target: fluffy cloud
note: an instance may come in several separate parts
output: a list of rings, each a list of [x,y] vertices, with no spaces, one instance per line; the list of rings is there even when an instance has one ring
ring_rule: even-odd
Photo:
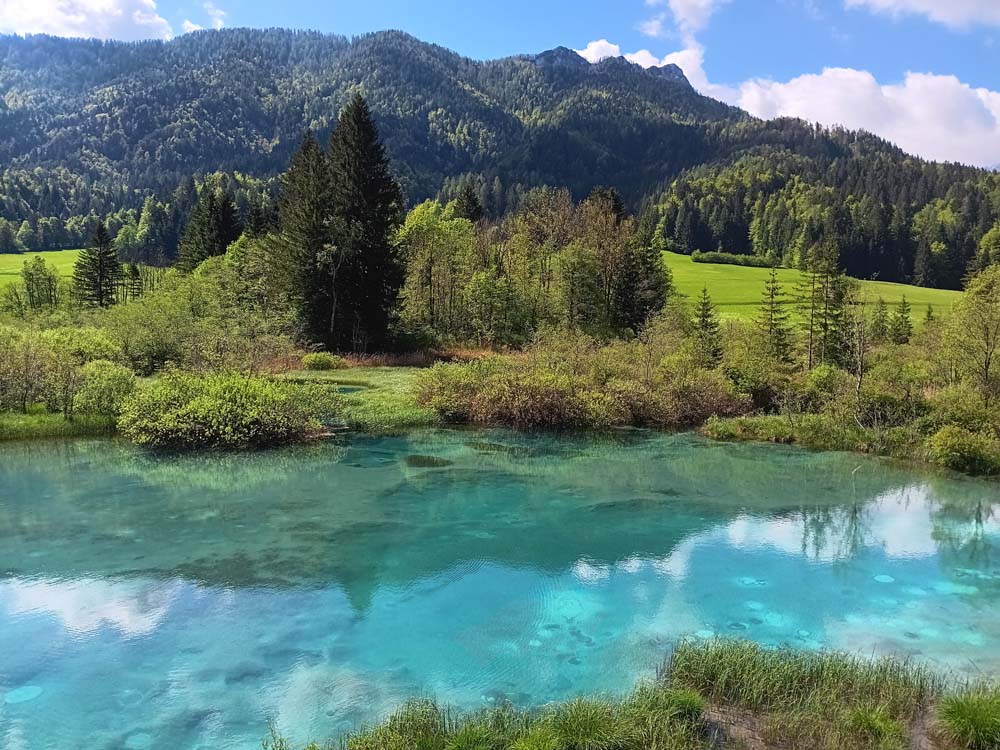
[[[0,32],[24,34],[29,33],[43,33],[61,36],[107,38],[131,40],[150,38],[170,38],[172,34],[171,26],[158,12],[155,0],[0,0]]]
[[[895,16],[912,15],[920,15],[939,23],[958,28],[979,24],[1000,26],[1000,2],[996,0],[844,0],[847,7],[859,7]]]
[[[729,0],[668,0],[668,4],[679,29],[685,34],[692,34],[704,29],[714,12]],[[662,0],[647,0],[647,4],[655,4],[662,3]]]
[[[203,27],[185,18],[182,25],[184,33],[190,33],[196,31],[203,30]]]
[[[597,63],[606,58],[621,56],[621,49],[619,45],[611,43],[606,39],[592,41],[587,44],[585,48],[581,50],[575,50],[580,56],[592,63]]]
[[[225,19],[227,15],[226,11],[221,10],[211,2],[206,2],[203,6],[206,12],[212,20],[213,27],[216,29],[221,29],[225,24]]]
[[[870,72],[846,68],[829,68],[816,75],[804,75],[784,83],[756,80],[743,83],[735,103],[759,117],[793,116],[830,125],[840,124],[853,129],[866,129],[892,141],[907,151],[927,158],[987,166],[995,165],[1000,159],[1000,93],[967,85],[955,77],[922,73],[908,73],[900,84],[880,84]]]

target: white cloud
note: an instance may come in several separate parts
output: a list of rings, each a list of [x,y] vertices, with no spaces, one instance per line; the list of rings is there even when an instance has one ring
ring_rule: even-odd
[[[996,0],[844,0],[848,8],[862,7],[877,12],[899,17],[905,15],[921,15],[935,22],[956,28],[967,27],[976,24],[995,25],[1000,27],[1000,2]]]
[[[665,16],[661,15],[654,17],[640,23],[638,29],[643,35],[656,38],[662,36],[664,32],[663,22]]]
[[[592,63],[597,63],[606,58],[621,56],[621,49],[619,45],[610,43],[607,39],[603,39],[589,42],[583,50],[575,50],[580,56]]]
[[[221,29],[225,24],[225,19],[227,15],[227,12],[217,7],[211,2],[206,2],[203,6],[206,12],[212,20],[213,27],[216,29]]]
[[[196,31],[203,30],[203,27],[185,18],[182,25],[184,33],[190,33]]]
[[[172,34],[171,26],[158,12],[155,0],[0,0],[0,32],[21,34],[41,33],[59,36],[107,38],[130,40],[150,38],[170,38]]]
[[[987,166],[995,164],[1000,160],[1000,93],[967,85],[955,77],[925,73],[908,73],[901,83],[881,84],[870,72],[846,68],[827,68],[820,74],[800,76],[784,83],[761,80],[748,81],[741,85],[735,103],[758,117],[792,116],[827,124],[871,131],[890,140],[909,152],[931,159]]]
[[[677,25],[681,32],[687,34],[693,34],[705,28],[711,17],[718,8],[725,4],[729,0],[666,0]],[[647,4],[653,5],[662,4],[664,0],[647,0]]]

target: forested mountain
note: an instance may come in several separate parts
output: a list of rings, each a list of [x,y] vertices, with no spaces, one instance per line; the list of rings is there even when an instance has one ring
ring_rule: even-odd
[[[452,199],[471,183],[490,216],[516,207],[528,188],[541,185],[568,187],[578,199],[600,184],[615,186],[633,210],[650,205],[664,244],[682,251],[707,250],[757,254],[795,265],[821,236],[837,243],[844,264],[855,274],[955,286],[975,259],[983,237],[1000,216],[1000,177],[984,170],[924,162],[869,134],[818,128],[796,120],[762,121],[697,93],[676,66],[645,70],[618,57],[593,65],[566,48],[486,62],[474,61],[398,32],[382,32],[352,39],[309,32],[237,29],[190,33],[174,40],[128,43],[62,39],[42,36],[0,38],[0,251],[75,245],[103,217],[112,233],[125,226],[148,245],[142,217],[170,216],[168,259],[196,198],[190,177],[222,174],[209,182],[231,191],[242,214],[274,197],[276,182],[308,129],[324,143],[341,109],[356,91],[364,94],[376,119],[395,172],[410,204],[434,195]]]

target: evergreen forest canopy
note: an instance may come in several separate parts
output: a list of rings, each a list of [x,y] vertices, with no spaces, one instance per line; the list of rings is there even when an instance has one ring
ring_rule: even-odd
[[[613,186],[647,227],[657,248],[757,256],[768,263],[808,267],[816,255],[833,256],[850,275],[957,288],[966,275],[1000,258],[1000,175],[985,170],[923,161],[868,133],[821,128],[796,120],[762,121],[695,92],[677,67],[644,70],[618,57],[592,66],[569,49],[479,63],[396,31],[352,39],[309,32],[237,29],[189,34],[169,42],[121,43],[32,37],[0,37],[0,165],[0,252],[85,246],[102,220],[123,261],[171,265],[181,256],[185,235],[199,215],[232,214],[226,234],[247,226],[261,232],[276,222],[279,180],[309,130],[324,144],[344,107],[360,91],[371,108],[404,198],[411,206],[434,196],[445,202],[474,192],[485,216],[495,219],[518,209],[534,186],[565,188],[579,201],[599,185]],[[206,186],[219,205],[205,206]]]

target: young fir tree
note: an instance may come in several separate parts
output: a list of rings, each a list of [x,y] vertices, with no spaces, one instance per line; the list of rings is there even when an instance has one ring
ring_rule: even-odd
[[[118,288],[122,275],[122,269],[112,240],[103,222],[99,222],[93,234],[90,246],[82,251],[74,267],[73,282],[75,293],[83,302],[101,307],[108,307],[116,302]]]
[[[889,337],[892,342],[896,344],[904,344],[908,343],[912,335],[911,306],[904,295],[891,319],[889,329]]]
[[[882,342],[887,340],[889,332],[889,313],[888,308],[883,298],[879,297],[873,311],[869,331],[871,339],[876,342]]]
[[[925,315],[925,325],[929,326],[936,321],[936,316],[932,305],[928,304]]]
[[[723,352],[720,327],[714,307],[706,287],[704,287],[697,304],[694,321],[694,334],[699,356],[704,367],[715,368],[721,363]]]
[[[332,348],[366,349],[383,347],[388,342],[390,317],[403,282],[403,269],[393,239],[401,218],[403,199],[401,189],[391,173],[389,162],[365,98],[357,94],[342,112],[330,143],[329,153],[334,259],[342,255],[344,259],[338,272],[336,309],[331,312],[326,342]]]
[[[792,352],[790,327],[788,323],[790,315],[785,308],[785,299],[783,290],[778,280],[777,270],[773,268],[765,285],[762,302],[757,323],[765,337],[770,354],[782,363],[790,361]]]

